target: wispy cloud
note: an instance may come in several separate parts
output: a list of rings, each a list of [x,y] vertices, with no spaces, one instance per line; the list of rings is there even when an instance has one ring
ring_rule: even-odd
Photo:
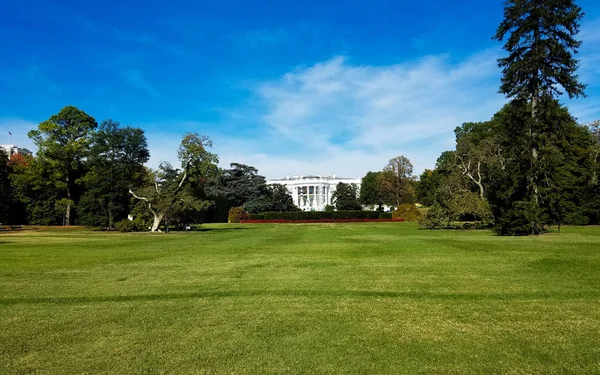
[[[233,111],[237,121],[253,122],[259,125],[249,138],[220,135],[213,139],[223,167],[234,161],[255,165],[260,172],[270,178],[304,174],[331,174],[361,176],[370,170],[380,170],[390,158],[403,154],[411,159],[417,172],[432,167],[441,152],[453,147],[454,139],[453,129],[467,121],[481,121],[489,119],[504,103],[505,99],[496,93],[499,79],[499,72],[496,64],[497,50],[489,50],[472,56],[461,62],[452,62],[449,56],[431,56],[401,64],[381,66],[356,65],[342,55],[310,66],[299,67],[274,80],[259,83],[252,89],[253,99],[245,110],[248,117],[240,116],[244,109]],[[159,146],[161,158],[174,160],[176,141],[166,147]]]
[[[505,99],[496,93],[499,76],[496,60],[499,52],[495,49],[476,54],[459,63],[452,63],[450,56],[429,56],[413,62],[383,66],[354,65],[346,57],[338,57],[289,72],[278,79],[260,84],[255,92],[264,109],[262,121],[273,132],[277,142],[288,144],[290,150],[296,150],[283,157],[273,157],[269,162],[269,147],[264,148],[257,159],[273,173],[283,173],[284,166],[273,168],[285,159],[287,172],[293,173],[291,165],[308,173],[317,173],[320,168],[325,172],[334,169],[333,160],[342,174],[362,174],[371,169],[380,169],[390,157],[403,154],[409,157],[419,170],[432,166],[443,147],[452,145],[453,129],[464,122],[486,120],[504,104]]]
[[[144,78],[142,71],[135,69],[130,69],[132,70],[127,70],[122,73],[128,83],[140,90],[145,92],[151,96],[160,96],[160,92],[151,84]]]
[[[21,87],[25,86],[34,88],[39,92],[41,91],[50,94],[60,93],[62,90],[59,84],[58,84],[51,79],[44,64],[36,63],[31,63],[10,68],[1,75],[0,76],[0,83],[12,87],[18,86]]]
[[[120,41],[152,46],[157,44],[157,41],[154,35],[148,33],[136,32],[129,32],[119,29],[114,29],[114,36]]]

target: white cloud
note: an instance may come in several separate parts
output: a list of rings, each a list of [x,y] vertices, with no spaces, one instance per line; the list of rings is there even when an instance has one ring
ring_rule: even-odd
[[[239,157],[242,162],[253,163],[267,177],[278,177],[288,174],[328,174],[334,172],[350,176],[361,175],[370,170],[380,170],[389,158],[402,154],[410,158],[417,172],[432,167],[441,152],[453,146],[453,129],[466,121],[480,121],[489,119],[506,100],[496,93],[499,82],[499,70],[496,65],[497,50],[489,50],[472,56],[459,63],[451,63],[449,56],[431,56],[412,62],[386,66],[373,66],[355,65],[342,56],[292,71],[273,81],[263,83],[256,88],[256,95],[266,109],[261,119],[271,132],[270,140],[247,140],[237,147],[245,152],[227,152],[227,158]],[[283,154],[272,151],[274,145],[289,150]]]
[[[158,90],[144,78],[143,74],[140,70],[136,69],[133,69],[122,72],[128,83],[138,89],[147,93],[151,96],[161,96]]]

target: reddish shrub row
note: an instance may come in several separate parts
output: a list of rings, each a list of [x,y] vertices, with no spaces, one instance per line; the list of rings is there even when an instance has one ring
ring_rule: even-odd
[[[402,217],[397,219],[324,219],[302,220],[287,220],[283,219],[263,220],[240,220],[240,223],[258,224],[263,223],[302,223],[300,224],[309,223],[337,223],[360,222],[403,222],[405,221]]]

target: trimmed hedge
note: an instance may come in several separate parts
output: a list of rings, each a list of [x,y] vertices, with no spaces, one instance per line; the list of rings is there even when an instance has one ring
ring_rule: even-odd
[[[390,212],[381,212],[379,215],[379,219],[391,219],[393,218],[393,214]]]
[[[241,220],[241,223],[251,224],[268,223],[290,223],[294,224],[315,223],[336,223],[365,222],[404,222],[404,219],[325,219],[303,220],[285,220],[281,219],[269,220]]]
[[[293,211],[291,212],[267,212],[259,214],[249,214],[246,220],[253,221],[259,220],[262,221],[282,220],[287,221],[312,220],[341,220],[366,219],[370,220],[387,219],[392,219],[392,217],[376,211],[336,211],[332,212],[320,211]]]

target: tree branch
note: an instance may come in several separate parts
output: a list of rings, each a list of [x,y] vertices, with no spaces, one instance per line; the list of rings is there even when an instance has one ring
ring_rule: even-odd
[[[156,216],[156,214],[148,198],[139,196],[135,194],[132,190],[133,189],[129,189],[129,193],[135,198],[139,200],[142,200],[147,202],[149,210],[153,213],[152,214]]]

